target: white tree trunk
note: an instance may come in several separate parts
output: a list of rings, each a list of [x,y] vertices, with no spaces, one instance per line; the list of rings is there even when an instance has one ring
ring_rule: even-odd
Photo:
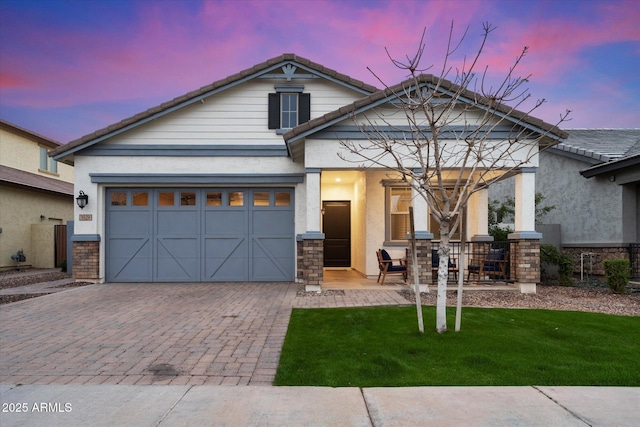
[[[436,331],[439,333],[443,333],[447,331],[446,306],[447,290],[448,268],[450,248],[449,233],[449,223],[443,220],[440,225],[440,231],[441,239],[438,251],[439,257],[438,276],[437,291],[436,314]]]

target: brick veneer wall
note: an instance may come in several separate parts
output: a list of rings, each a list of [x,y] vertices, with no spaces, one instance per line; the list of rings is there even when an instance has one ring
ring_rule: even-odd
[[[97,280],[99,277],[99,246],[100,242],[96,241],[74,241],[72,244],[73,270],[73,278],[78,279],[92,279]]]
[[[305,286],[321,286],[323,279],[323,253],[324,239],[304,239],[302,242],[302,278]]]
[[[627,247],[573,247],[571,248],[563,248],[562,252],[570,256],[574,261],[574,273],[580,274],[581,262],[581,253],[592,253],[592,269],[589,273],[596,275],[604,275],[604,259],[629,259],[629,248]],[[590,260],[588,256],[584,256],[585,273],[589,272],[589,264]]]
[[[432,242],[428,239],[416,239],[419,284],[424,285],[430,285],[432,282],[432,271],[431,267],[432,263],[432,255],[431,251],[432,247]],[[408,245],[409,249],[407,259],[408,282],[413,284],[413,260],[412,262],[413,241],[409,238]]]
[[[517,240],[517,245],[512,245],[516,252],[515,261],[515,266],[517,281],[523,283],[540,283],[540,241],[536,239],[526,240]]]
[[[301,240],[297,240],[296,242],[297,262],[297,267],[296,278],[301,282],[304,278],[304,274],[305,266],[304,268],[303,246],[303,241]]]

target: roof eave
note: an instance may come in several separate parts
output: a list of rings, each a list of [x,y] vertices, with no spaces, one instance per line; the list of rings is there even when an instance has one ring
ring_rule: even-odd
[[[635,166],[640,166],[640,155],[636,155],[630,157],[596,165],[579,172],[584,178],[590,178],[596,176],[617,172],[623,169]]]

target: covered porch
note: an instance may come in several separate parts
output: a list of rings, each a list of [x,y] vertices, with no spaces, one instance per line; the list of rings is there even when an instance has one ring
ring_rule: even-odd
[[[363,289],[371,286],[380,290],[376,280],[379,271],[376,250],[385,249],[394,259],[407,258],[409,243],[407,236],[409,226],[408,205],[414,207],[419,260],[420,284],[434,285],[436,260],[438,244],[437,225],[431,217],[427,205],[399,180],[390,175],[388,171],[371,169],[362,170],[307,169],[306,213],[307,224],[318,224],[309,231],[298,236],[298,279],[308,291],[346,287]],[[457,285],[457,275],[462,274],[467,288],[494,289],[498,286],[533,293],[539,280],[539,234],[534,231],[534,167],[521,171],[516,177],[517,196],[516,230],[507,242],[495,242],[488,234],[488,188],[475,193],[462,214],[461,225],[466,242],[464,263],[460,263],[461,233],[452,236],[450,259],[456,266],[450,271],[449,286]],[[400,276],[391,276],[394,281]]]
[[[400,276],[389,276],[382,287],[377,281],[377,277],[368,277],[350,268],[341,269],[331,268],[324,268],[324,278],[322,290],[385,290],[392,291],[412,289],[411,278],[405,283]],[[519,292],[518,287],[511,283],[496,280],[491,282],[487,281],[483,282],[465,280],[464,285],[464,291],[485,291],[490,290]],[[448,291],[456,291],[457,282],[450,280]],[[430,292],[436,292],[436,284],[434,283],[428,287]]]

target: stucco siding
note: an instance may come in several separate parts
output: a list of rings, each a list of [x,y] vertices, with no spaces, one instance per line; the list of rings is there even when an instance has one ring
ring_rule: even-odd
[[[231,173],[239,174],[276,173],[297,173],[305,171],[301,165],[295,164],[287,157],[155,157],[94,157],[76,156],[76,166],[78,179],[86,174],[106,173],[169,174],[173,173],[192,174],[204,173],[209,174]]]
[[[586,179],[578,173],[587,167],[585,163],[569,158],[548,153],[542,153],[543,158],[537,176],[536,186],[538,191],[545,195],[545,205],[556,205],[555,209],[545,216],[543,222],[550,224],[561,223],[562,242],[564,245],[571,244],[594,243],[618,243],[622,241],[622,191],[619,185],[606,179],[596,178]]]
[[[0,128],[0,165],[9,167],[27,172],[44,176],[54,179],[58,179],[67,182],[73,182],[74,171],[71,166],[58,162],[57,167],[57,173],[40,170],[40,149],[41,145],[37,142],[5,130]],[[50,150],[50,147],[44,147]]]
[[[622,242],[622,188],[618,184],[607,179],[597,178],[586,179],[580,175],[579,171],[586,169],[590,164],[548,152],[542,152],[536,176],[536,192],[540,192],[544,197],[543,206],[556,206],[553,210],[541,219],[543,224],[560,224],[562,245],[597,244],[618,244]],[[491,186],[489,200],[503,200],[506,195],[513,197],[513,178]]]
[[[48,225],[52,227],[56,224],[64,224],[72,218],[74,202],[72,196],[60,196],[0,185],[0,226],[3,230],[0,234],[0,267],[14,266],[15,264],[11,259],[11,255],[16,253],[18,249],[23,249],[27,259],[25,264],[41,268],[53,268],[53,251],[54,243],[52,239],[46,242],[47,248],[38,247],[39,254],[48,253],[47,257],[35,256],[33,242],[39,242],[38,237],[32,237],[32,225]]]

